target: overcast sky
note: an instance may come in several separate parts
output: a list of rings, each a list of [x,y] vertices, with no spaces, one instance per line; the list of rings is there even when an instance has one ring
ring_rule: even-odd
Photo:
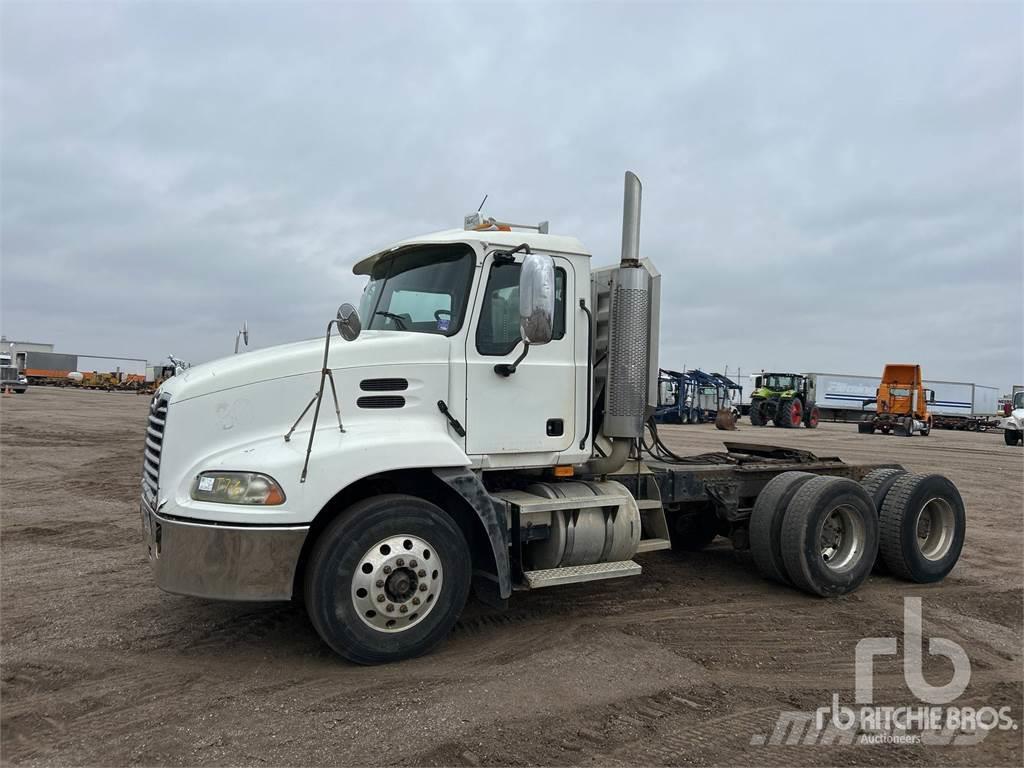
[[[255,347],[317,335],[340,301],[356,301],[363,283],[349,272],[357,258],[402,237],[458,226],[488,192],[486,213],[514,221],[551,220],[552,231],[581,237],[601,265],[618,259],[623,170],[634,169],[644,181],[641,250],[663,270],[662,366],[879,373],[885,361],[921,362],[930,379],[971,380],[1004,388],[1024,380],[1022,244],[1024,99],[1021,3],[572,4],[114,3],[2,3],[2,326],[7,337],[55,343],[59,351],[162,359],[168,352],[197,362],[230,353],[239,324],[247,319]]]

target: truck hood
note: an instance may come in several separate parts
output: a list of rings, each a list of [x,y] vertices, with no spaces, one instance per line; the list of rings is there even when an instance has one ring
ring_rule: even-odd
[[[171,396],[173,401],[185,400],[262,382],[319,372],[323,361],[324,339],[318,338],[276,346],[223,358],[193,367],[167,380],[160,388],[160,392]],[[328,365],[332,371],[393,364],[411,367],[421,363],[449,363],[450,339],[442,335],[397,331],[364,331],[355,341],[347,342],[337,335],[331,337]]]

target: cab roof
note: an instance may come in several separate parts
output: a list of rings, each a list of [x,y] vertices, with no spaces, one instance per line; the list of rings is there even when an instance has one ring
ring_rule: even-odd
[[[591,255],[579,239],[569,236],[546,234],[528,231],[516,231],[452,229],[402,240],[359,261],[353,267],[353,273],[357,275],[365,275],[370,273],[374,264],[381,258],[398,250],[418,245],[463,243],[482,249],[492,245],[511,248],[524,243],[534,250],[543,252],[576,255],[588,257]]]

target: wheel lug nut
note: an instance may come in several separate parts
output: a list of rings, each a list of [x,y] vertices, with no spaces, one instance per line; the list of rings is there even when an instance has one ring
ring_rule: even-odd
[[[375,586],[378,588],[383,588],[385,581],[380,579],[375,582]]]
[[[421,601],[418,597],[413,597],[411,601],[413,605],[419,605]]]
[[[390,574],[392,570],[391,566],[386,565],[382,568],[382,572],[385,574]]]
[[[385,598],[385,596],[383,595],[378,595],[376,599],[377,599],[377,602],[384,602]]]
[[[406,613],[408,610],[407,606],[403,605],[399,609],[401,613]]]
[[[396,565],[400,567],[404,566],[405,562],[404,559],[400,558],[396,560]]]
[[[386,611],[390,613],[394,611],[394,605],[389,603],[386,607]]]
[[[419,589],[422,593],[423,592],[427,591],[427,585],[425,584],[420,584]]]
[[[415,560],[410,560],[409,565],[410,568],[416,568],[417,566],[417,561]]]
[[[417,572],[417,576],[421,578],[426,576],[426,574],[425,570],[421,569]]]

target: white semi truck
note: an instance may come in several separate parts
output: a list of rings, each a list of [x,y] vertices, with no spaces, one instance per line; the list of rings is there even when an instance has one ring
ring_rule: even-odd
[[[621,263],[593,268],[590,253],[579,240],[473,216],[459,229],[403,241],[355,263],[354,272],[368,278],[359,309],[344,304],[323,338],[255,351],[184,370],[161,385],[153,399],[146,432],[141,507],[146,543],[157,585],[173,593],[228,600],[304,600],[313,624],[328,645],[352,662],[383,663],[424,653],[444,640],[472,590],[483,601],[502,608],[517,591],[637,575],[642,569],[633,557],[660,549],[701,549],[719,534],[751,553],[763,575],[819,596],[841,595],[859,587],[880,557],[893,575],[918,582],[939,581],[955,566],[964,540],[965,508],[953,483],[939,475],[909,475],[898,467],[853,465],[794,449],[727,443],[723,452],[682,458],[664,446],[651,415],[657,402],[660,275],[639,253],[640,181],[627,172]]]
[[[1005,418],[1000,421],[1000,426],[1003,430],[1005,444],[1011,446],[1024,444],[1024,386],[1014,385],[1011,397],[1011,411]]]

